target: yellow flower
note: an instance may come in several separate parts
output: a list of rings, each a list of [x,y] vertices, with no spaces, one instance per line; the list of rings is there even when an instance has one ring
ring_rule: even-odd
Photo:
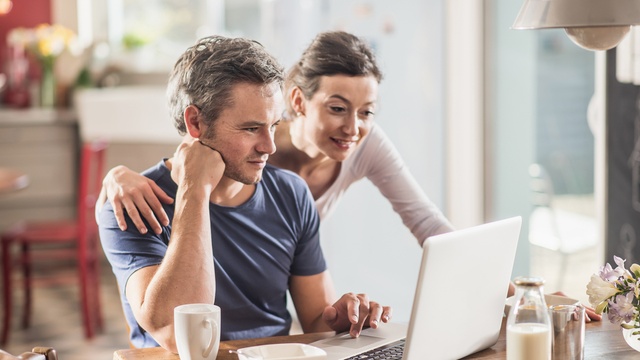
[[[23,46],[39,58],[54,58],[60,55],[66,49],[71,49],[76,39],[74,32],[63,26],[56,24],[52,25],[46,24],[41,24],[33,28],[16,28],[11,30],[8,35],[7,40],[8,44]]]
[[[35,30],[37,42],[38,40],[37,47],[39,55],[44,57],[51,56],[57,56],[61,54],[63,50],[69,46],[71,36],[69,30],[59,25],[54,25],[50,26],[46,24],[41,24]]]

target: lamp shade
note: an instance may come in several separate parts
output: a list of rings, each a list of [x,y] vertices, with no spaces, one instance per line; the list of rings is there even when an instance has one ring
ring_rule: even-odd
[[[525,0],[523,5],[512,27],[514,29],[533,29],[579,27],[634,25],[640,24],[640,0]]]
[[[512,27],[514,29],[531,29],[564,28],[570,39],[583,48],[590,50],[605,50],[615,47],[629,31],[631,26],[640,24],[640,0],[525,0],[523,5]]]

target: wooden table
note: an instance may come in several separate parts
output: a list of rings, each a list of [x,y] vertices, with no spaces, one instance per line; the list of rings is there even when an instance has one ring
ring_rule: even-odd
[[[594,322],[586,324],[585,345],[585,360],[594,359],[621,360],[628,359],[640,359],[640,354],[634,350],[624,341],[620,327],[605,320],[600,322]],[[333,333],[314,333],[310,334],[297,335],[245,340],[226,341],[221,343],[220,349],[216,360],[238,360],[237,356],[228,350],[236,350],[243,347],[276,343],[289,343],[293,342],[304,343],[310,343],[333,335]],[[148,360],[152,359],[159,360],[179,360],[179,356],[160,348],[148,348],[146,349],[133,349],[119,350],[114,353],[113,360]],[[504,320],[500,335],[496,344],[489,348],[469,356],[464,359],[506,359],[506,337]]]
[[[24,188],[28,185],[29,181],[27,175],[17,170],[8,168],[4,168],[0,167],[0,194],[10,192]]]

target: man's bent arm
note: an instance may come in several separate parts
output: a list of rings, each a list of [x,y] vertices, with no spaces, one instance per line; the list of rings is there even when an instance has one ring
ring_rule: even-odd
[[[173,322],[173,311],[175,306],[190,303],[213,303],[215,298],[215,277],[209,215],[209,193],[202,187],[188,182],[180,185],[176,196],[175,213],[172,224],[172,232],[166,254],[161,264],[144,268],[131,275],[126,286],[126,295],[138,323],[163,347],[176,353]]]
[[[291,276],[289,287],[290,292],[302,329],[305,333],[314,332],[331,331],[332,329],[323,321],[322,316],[324,309],[334,303],[337,299],[332,279],[328,271],[326,270],[319,274],[308,276]]]

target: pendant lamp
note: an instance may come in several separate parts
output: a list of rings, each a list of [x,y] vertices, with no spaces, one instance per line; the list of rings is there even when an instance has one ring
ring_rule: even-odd
[[[569,38],[579,46],[588,50],[607,50],[616,46],[625,36],[629,32],[632,25],[640,25],[640,0],[525,0],[513,25],[512,29],[531,29],[564,28]]]

